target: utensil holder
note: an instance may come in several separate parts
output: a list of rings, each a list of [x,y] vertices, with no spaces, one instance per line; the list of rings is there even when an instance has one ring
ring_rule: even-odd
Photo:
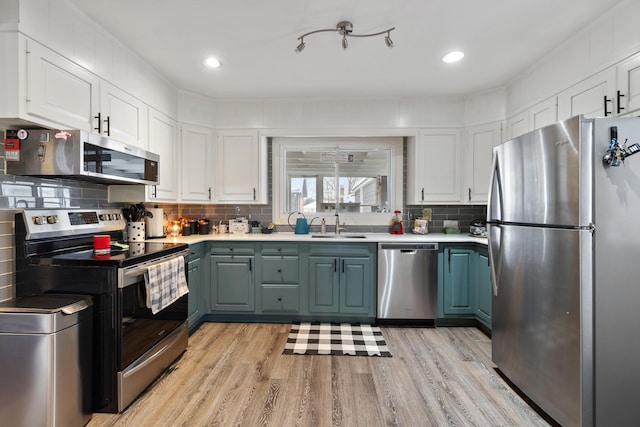
[[[145,240],[145,221],[137,221],[135,222],[127,222],[127,238],[129,242],[139,242]]]

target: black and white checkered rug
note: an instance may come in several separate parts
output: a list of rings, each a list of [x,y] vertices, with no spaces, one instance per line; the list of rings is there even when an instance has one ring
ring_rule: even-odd
[[[300,323],[292,326],[283,354],[332,355],[378,356],[387,357],[392,356],[388,349],[380,329],[372,325],[319,323]]]

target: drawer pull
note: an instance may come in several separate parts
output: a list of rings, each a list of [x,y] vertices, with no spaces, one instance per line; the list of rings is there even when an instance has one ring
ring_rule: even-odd
[[[278,267],[277,272],[281,273],[283,271],[281,270],[283,269],[279,268]]]

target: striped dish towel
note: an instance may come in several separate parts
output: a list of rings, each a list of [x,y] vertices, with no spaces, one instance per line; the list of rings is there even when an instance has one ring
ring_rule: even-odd
[[[149,307],[154,315],[168,306],[184,295],[188,293],[188,288],[185,275],[184,266],[184,257],[179,257],[174,259],[156,264],[148,267],[145,277],[146,295],[147,293],[146,304]]]

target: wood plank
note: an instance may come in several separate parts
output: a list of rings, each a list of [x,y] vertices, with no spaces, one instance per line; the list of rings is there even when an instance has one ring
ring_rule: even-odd
[[[121,414],[95,414],[87,427],[140,425],[169,426],[353,426],[374,427],[378,426],[503,425],[548,426],[546,422],[503,381],[491,360],[491,340],[476,328],[425,328],[381,327],[393,358],[353,356],[310,356],[282,354],[290,326],[285,324],[255,324],[205,323],[190,337],[188,350],[159,380]]]

